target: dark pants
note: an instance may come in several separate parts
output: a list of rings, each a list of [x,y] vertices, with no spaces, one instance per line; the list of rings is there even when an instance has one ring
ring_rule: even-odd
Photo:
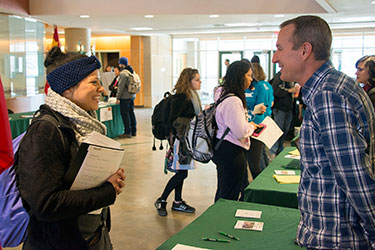
[[[188,175],[188,170],[180,170],[176,172],[176,173],[168,182],[165,188],[161,197],[162,200],[167,200],[167,199],[169,195],[173,190],[174,188],[175,192],[175,201],[181,201],[182,199],[182,190],[184,179],[186,179]]]
[[[269,158],[265,148],[265,145],[263,145],[262,153],[261,158],[260,165],[260,167],[263,171],[269,164]]]
[[[292,120],[293,116],[292,110],[286,112],[279,109],[275,109],[273,110],[274,120],[275,122],[283,132],[283,134],[270,149],[270,153],[273,154],[278,155],[284,149],[283,146],[284,141],[291,125]]]
[[[127,134],[131,135],[132,134],[136,134],[136,119],[134,111],[134,99],[120,99],[120,110],[123,122],[125,128],[124,133]]]
[[[217,165],[217,176],[218,180],[217,185],[217,189],[215,197],[215,202],[220,198],[232,200],[238,200],[240,195],[243,197],[244,188],[248,185],[247,176],[247,171],[246,150],[241,147],[224,140],[218,150],[214,152],[213,162]]]
[[[248,165],[253,178],[254,180],[262,171],[262,170],[260,166],[261,157],[263,152],[263,144],[261,141],[251,138],[251,143],[250,148],[246,153]]]

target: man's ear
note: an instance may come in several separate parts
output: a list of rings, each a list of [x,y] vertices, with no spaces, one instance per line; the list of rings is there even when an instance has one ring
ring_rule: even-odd
[[[312,53],[312,47],[311,43],[307,42],[304,42],[302,45],[302,55],[304,59],[307,59]]]

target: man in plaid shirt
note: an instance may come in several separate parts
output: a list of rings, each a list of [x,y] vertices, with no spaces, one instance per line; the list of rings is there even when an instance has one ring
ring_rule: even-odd
[[[375,129],[374,110],[370,100],[364,91],[349,77],[333,68],[329,60],[332,37],[328,24],[321,18],[314,16],[301,16],[282,23],[277,42],[277,50],[273,57],[273,63],[278,63],[281,68],[281,79],[285,81],[292,81],[299,82],[302,87],[303,101],[307,106],[301,130],[300,140],[301,160],[301,179],[298,193],[299,207],[301,216],[297,232],[297,243],[310,249],[375,249],[375,180],[374,175],[375,153]]]

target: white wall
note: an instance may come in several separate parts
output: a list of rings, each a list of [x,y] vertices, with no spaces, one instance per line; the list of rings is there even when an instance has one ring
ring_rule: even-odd
[[[144,93],[144,103],[145,107],[153,107],[163,98],[163,94],[167,91],[171,91],[173,86],[172,75],[172,40],[170,36],[155,36],[145,39],[145,85],[147,85],[147,79],[151,80],[149,86],[145,86]]]

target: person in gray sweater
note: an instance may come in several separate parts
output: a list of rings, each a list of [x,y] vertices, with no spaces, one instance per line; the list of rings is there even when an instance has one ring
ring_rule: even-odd
[[[120,110],[122,118],[124,125],[124,133],[118,137],[123,138],[131,138],[132,136],[136,136],[136,117],[134,111],[134,101],[137,94],[129,93],[128,88],[131,78],[130,73],[133,74],[134,72],[133,68],[128,63],[128,59],[125,57],[121,57],[119,60],[119,65],[121,72],[118,81],[118,86],[117,99],[120,106]]]

